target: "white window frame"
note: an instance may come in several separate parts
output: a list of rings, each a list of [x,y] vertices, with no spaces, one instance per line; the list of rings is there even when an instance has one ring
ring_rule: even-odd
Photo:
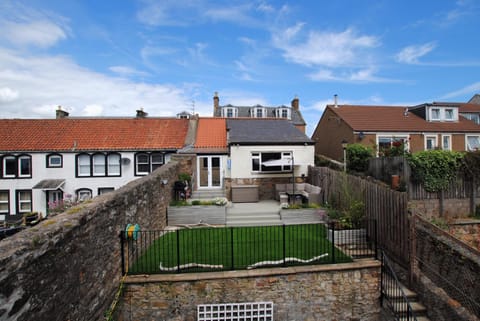
[[[105,176],[106,174],[106,158],[104,154],[97,154],[99,153],[92,155],[92,175],[95,176]]]
[[[437,147],[438,149],[438,135],[430,134],[429,135],[425,135],[424,148],[424,150],[435,150]],[[430,140],[434,141],[433,142],[432,148],[428,148],[428,141]]]
[[[6,195],[6,199],[2,199],[0,196],[0,205],[6,205],[6,209],[4,211],[0,206],[0,214],[9,214],[10,212],[10,199],[9,190],[0,190],[0,195]]]
[[[19,213],[28,213],[32,212],[32,191],[30,190],[16,190],[18,208],[17,211]],[[27,199],[22,199],[22,195],[24,196],[26,195],[30,197]],[[25,205],[29,207],[26,209],[21,208]]]
[[[254,107],[253,110],[252,117],[255,118],[265,118],[267,117],[266,108],[262,107]],[[261,116],[259,116],[259,113],[261,113]]]
[[[444,111],[444,119],[447,121],[454,121],[455,119],[455,109],[453,108],[445,108]],[[446,117],[449,115],[448,111],[452,112],[451,113],[451,117]]]
[[[91,176],[91,172],[92,168],[91,163],[91,158],[89,154],[80,154],[76,156],[77,164],[77,176],[80,177],[86,177]],[[85,170],[88,169],[88,172]]]
[[[152,172],[158,168],[164,165],[165,161],[165,155],[162,153],[153,153],[149,155],[150,167],[150,172]],[[161,157],[161,159],[160,161],[154,160],[155,157]]]
[[[435,121],[440,121],[441,119],[441,108],[437,107],[432,107],[430,110],[430,120]],[[435,115],[435,111],[438,111],[438,117],[434,117]]]
[[[393,142],[403,140],[404,146],[406,153],[409,149],[409,134],[387,133],[376,134],[377,157],[380,153],[380,139],[389,139],[390,143],[390,149],[392,146]]]
[[[290,165],[278,165],[282,167],[281,168],[280,170],[262,170],[262,154],[280,154],[281,159],[291,159],[294,152],[290,151],[254,151],[256,152],[251,152],[251,169],[252,173],[287,173],[292,171],[292,166]],[[258,169],[254,169],[255,159],[258,165]]]
[[[63,159],[61,155],[57,154],[47,155],[47,167],[52,168],[61,168],[63,165]],[[58,159],[59,161],[59,163],[57,164],[53,163],[52,160],[54,159]]]
[[[228,118],[234,118],[238,117],[238,109],[234,107],[223,107],[222,110],[222,116]],[[231,115],[228,114],[231,113]]]
[[[147,153],[139,153],[135,155],[135,175],[147,175],[151,172],[148,171],[151,169],[150,166],[150,155]],[[140,171],[139,168],[140,165],[142,165],[146,167],[148,169],[145,171]],[[146,161],[139,162],[139,157],[141,156],[145,156],[146,160]]]
[[[7,155],[3,157],[2,162],[3,163],[2,165],[3,173],[2,171],[3,178],[15,178],[18,170],[17,158],[15,156],[11,155]],[[11,160],[10,164],[13,164],[14,168],[13,174],[7,174],[7,160]]]
[[[18,157],[18,177],[24,178],[27,177],[31,177],[32,175],[32,164],[31,157],[26,155],[22,155]],[[22,171],[22,162],[24,161],[28,161],[28,172],[27,174],[23,174]]]
[[[441,138],[442,150],[452,151],[452,136],[450,135],[443,135],[442,133]],[[446,146],[445,142],[446,143],[447,141],[447,146]]]
[[[471,134],[469,135],[465,135],[465,150],[468,151],[473,151],[480,150],[480,135],[475,135]],[[470,147],[469,138],[476,138],[478,147],[472,148]]]
[[[78,189],[76,192],[77,201],[82,202],[88,200],[92,198],[92,192],[90,189],[86,188],[80,188],[82,189]]]
[[[107,155],[107,175],[110,176],[120,176],[121,174],[121,155],[117,153],[112,153]],[[118,160],[116,159],[114,158],[118,158]]]

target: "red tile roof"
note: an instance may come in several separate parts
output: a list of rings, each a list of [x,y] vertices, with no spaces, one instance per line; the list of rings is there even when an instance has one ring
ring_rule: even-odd
[[[227,148],[227,143],[226,120],[223,118],[200,118],[198,122],[197,133],[195,145],[195,148]]]
[[[480,132],[480,126],[471,121],[459,116],[459,122],[429,122],[409,111],[407,117],[403,114],[407,106],[367,106],[341,105],[337,108],[329,104],[327,107],[345,121],[354,131],[411,132]]]
[[[101,118],[93,119],[71,118],[61,119],[0,119],[0,151],[60,151],[117,150],[141,150],[178,149],[183,147],[188,129],[188,119],[159,118]]]

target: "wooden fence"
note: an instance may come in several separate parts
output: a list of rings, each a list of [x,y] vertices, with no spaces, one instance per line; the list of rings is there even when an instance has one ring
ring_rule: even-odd
[[[324,167],[309,167],[309,183],[322,187],[323,201],[341,207],[348,207],[346,202],[350,202],[353,200],[360,200],[364,202],[366,215],[366,219],[375,219],[377,222],[377,238],[378,246],[384,250],[390,257],[405,267],[409,267],[410,255],[410,224],[408,212],[408,198],[407,193],[395,191],[389,187],[358,177],[350,175]]]
[[[450,183],[448,188],[443,193],[443,197],[440,193],[434,192],[436,193],[426,192],[422,183],[412,181],[411,176],[411,169],[404,156],[398,156],[394,157],[379,157],[370,159],[368,174],[377,179],[389,184],[391,183],[392,175],[399,175],[406,184],[408,195],[410,200],[439,199],[442,197],[446,199],[466,199],[479,195],[479,189],[480,185],[476,187],[477,191],[472,191],[473,186],[471,181],[460,174]]]

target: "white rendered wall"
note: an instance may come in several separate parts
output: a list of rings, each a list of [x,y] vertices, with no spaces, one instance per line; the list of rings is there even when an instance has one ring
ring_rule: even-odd
[[[252,152],[292,152],[294,159],[294,173],[297,177],[303,174],[308,175],[308,165],[314,166],[314,145],[287,145],[283,146],[275,145],[273,146],[231,146],[230,153],[231,170],[230,171],[231,178],[253,178],[276,177],[288,177],[292,175],[291,172],[285,173],[262,173],[252,172]]]

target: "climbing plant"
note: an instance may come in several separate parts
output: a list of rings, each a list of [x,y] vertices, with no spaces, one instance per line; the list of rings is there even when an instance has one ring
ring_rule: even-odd
[[[451,181],[457,174],[462,163],[464,154],[459,152],[440,150],[431,150],[429,151],[423,151],[407,155],[408,162],[412,170],[412,179],[423,183],[425,190],[429,192],[438,192],[446,189]]]

